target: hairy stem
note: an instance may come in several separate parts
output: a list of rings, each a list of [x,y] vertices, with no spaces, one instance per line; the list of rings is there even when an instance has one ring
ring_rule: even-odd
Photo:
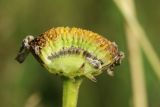
[[[63,79],[63,107],[76,107],[77,106],[77,102],[78,98],[79,88],[82,82],[82,79],[81,78],[77,78],[73,80],[74,79],[64,78]]]

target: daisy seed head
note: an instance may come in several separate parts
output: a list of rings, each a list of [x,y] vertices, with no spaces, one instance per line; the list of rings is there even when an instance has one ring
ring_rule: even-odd
[[[78,28],[60,27],[56,27],[58,28],[53,28],[43,33],[37,37],[35,38],[32,36],[28,36],[23,40],[21,49],[20,50],[16,58],[16,60],[20,63],[24,61],[29,52],[31,52],[34,56],[40,63],[43,67],[44,67],[50,72],[58,75],[63,76],[70,78],[72,78],[84,76],[94,81],[95,81],[95,77],[103,72],[108,72],[108,74],[112,75],[114,66],[119,65],[124,57],[124,53],[118,50],[118,47],[115,42],[112,42],[108,40],[102,36],[96,33]]]

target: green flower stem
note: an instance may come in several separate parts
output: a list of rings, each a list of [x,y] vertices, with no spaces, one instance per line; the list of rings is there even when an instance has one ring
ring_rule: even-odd
[[[78,98],[79,88],[82,82],[82,79],[81,78],[71,79],[67,78],[63,78],[63,107],[76,107],[77,106],[77,102]]]

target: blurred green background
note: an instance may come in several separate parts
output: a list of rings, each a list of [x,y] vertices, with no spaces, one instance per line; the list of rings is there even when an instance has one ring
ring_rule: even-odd
[[[128,53],[127,44],[124,27],[124,19],[121,14],[117,7],[112,0],[42,0],[0,0],[0,107],[61,107],[62,86],[62,82],[60,78],[47,72],[44,68],[42,68],[38,62],[30,55],[24,63],[20,65],[14,59],[17,53],[21,43],[21,41],[26,35],[31,34],[35,36],[53,27],[61,26],[78,27],[88,29],[98,33],[106,36],[109,40],[114,41],[119,45],[119,49],[125,51],[126,57],[121,66],[116,67],[115,71],[115,76],[111,77],[106,74],[105,73],[97,77],[98,82],[95,83],[87,79],[86,78],[81,87],[79,96],[78,107],[133,107],[131,78],[128,57]],[[160,1],[156,0],[135,0],[139,20],[146,32],[149,39],[157,53],[160,53],[160,11]],[[143,54],[144,63],[146,87],[149,107],[160,107],[160,81],[154,72],[148,61]]]

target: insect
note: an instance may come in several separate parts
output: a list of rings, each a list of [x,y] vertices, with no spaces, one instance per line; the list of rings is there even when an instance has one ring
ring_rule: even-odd
[[[102,36],[96,33],[86,30],[78,28],[60,27],[56,27],[58,28],[53,28],[43,33],[37,37],[35,39],[32,35],[28,36],[23,40],[22,45],[16,59],[18,62],[22,63],[30,52],[34,55],[35,58],[39,61],[42,66],[46,68],[49,72],[63,76],[69,77],[70,78],[74,78],[78,76],[84,76],[94,81],[96,80],[95,77],[96,76],[106,71],[111,75],[113,74],[113,70],[114,66],[119,65],[124,57],[124,53],[118,50],[118,48],[115,42],[112,42],[108,40]]]

